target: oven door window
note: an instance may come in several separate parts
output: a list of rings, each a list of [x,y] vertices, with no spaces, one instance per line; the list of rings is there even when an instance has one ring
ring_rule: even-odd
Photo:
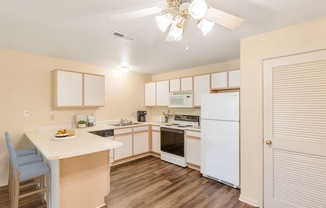
[[[161,151],[176,155],[183,157],[184,157],[184,132],[183,130],[169,129],[162,129],[161,127]]]

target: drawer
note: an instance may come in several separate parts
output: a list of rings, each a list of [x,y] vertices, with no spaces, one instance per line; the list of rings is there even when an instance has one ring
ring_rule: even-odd
[[[132,128],[126,128],[124,129],[115,129],[114,132],[115,135],[121,134],[132,133]]]
[[[133,128],[134,132],[141,131],[148,131],[149,127],[150,126],[143,126],[139,127],[135,127]]]
[[[201,132],[195,131],[191,131],[187,130],[186,135],[189,136],[196,137],[200,138],[201,136]]]
[[[160,131],[160,126],[152,126],[152,130],[155,131]]]

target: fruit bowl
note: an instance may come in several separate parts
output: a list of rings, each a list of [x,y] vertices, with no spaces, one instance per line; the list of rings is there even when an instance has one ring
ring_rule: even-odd
[[[66,137],[70,134],[69,133],[66,129],[61,129],[57,131],[55,137],[59,138]]]

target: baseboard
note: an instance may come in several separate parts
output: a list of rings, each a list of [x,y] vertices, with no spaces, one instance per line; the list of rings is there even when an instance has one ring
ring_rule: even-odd
[[[160,153],[152,152],[148,153],[152,156],[159,158],[161,158],[161,157]]]
[[[148,152],[146,153],[145,153],[137,155],[122,159],[114,161],[112,164],[112,166],[114,166],[129,162],[135,160],[145,157],[150,156],[152,155]]]
[[[243,196],[244,195],[240,195],[239,200],[242,202],[246,203],[255,207],[258,207],[258,201],[253,200]]]
[[[200,166],[190,163],[187,163],[189,168],[199,171],[200,171]]]

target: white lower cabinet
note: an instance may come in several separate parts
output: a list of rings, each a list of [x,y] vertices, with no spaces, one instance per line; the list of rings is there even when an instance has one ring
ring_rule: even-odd
[[[149,151],[149,143],[148,132],[143,132],[141,133],[134,133],[134,155],[145,153]]]
[[[189,164],[200,166],[201,154],[201,145],[200,136],[200,132],[192,131],[187,131],[186,142],[186,159],[187,163],[191,163]]]
[[[161,143],[160,140],[160,131],[152,131],[152,152],[159,153],[159,154],[161,153],[160,144]]]
[[[114,160],[117,160],[129,157],[133,155],[133,150],[132,152],[133,144],[132,134],[128,134],[124,135],[117,135],[114,140],[122,143],[124,145],[118,148],[114,149]]]

